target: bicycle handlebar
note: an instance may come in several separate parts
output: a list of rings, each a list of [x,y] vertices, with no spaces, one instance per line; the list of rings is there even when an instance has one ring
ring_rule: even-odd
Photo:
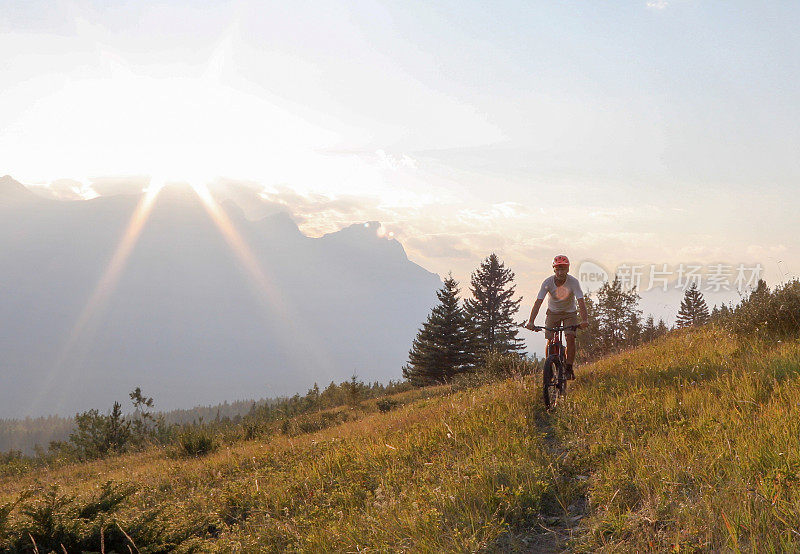
[[[574,325],[554,327],[538,326],[534,325],[532,331],[540,331],[544,330],[556,332],[570,330],[576,330],[580,328],[580,324],[576,324],[578,325]],[[519,325],[526,328],[528,328],[523,325]]]
[[[541,326],[534,326],[534,330],[543,330],[554,331],[577,330],[581,325],[570,325],[568,326],[551,327]]]

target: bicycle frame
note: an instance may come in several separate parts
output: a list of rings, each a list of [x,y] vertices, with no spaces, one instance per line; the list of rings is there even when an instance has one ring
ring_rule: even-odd
[[[547,341],[546,357],[553,355],[558,356],[563,359],[566,355],[565,348],[562,339],[562,332],[559,332]]]
[[[578,329],[577,325],[549,327],[534,326],[534,330],[546,330],[555,333],[548,341],[543,369],[543,399],[547,409],[553,409],[558,401],[559,397],[566,395],[567,389],[567,381],[565,371],[566,353],[563,341],[563,332],[569,329]]]

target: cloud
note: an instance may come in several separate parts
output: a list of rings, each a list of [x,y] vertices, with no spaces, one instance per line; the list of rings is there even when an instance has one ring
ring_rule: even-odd
[[[786,253],[788,249],[784,244],[773,244],[771,245],[749,245],[746,249],[747,255],[751,257],[758,258],[780,257]]]
[[[138,194],[147,188],[150,183],[150,177],[144,176],[113,176],[109,177],[97,177],[90,179],[92,189],[100,196],[106,196],[122,194]]]
[[[386,232],[402,242],[410,258],[433,271],[445,274],[450,270],[468,274],[474,260],[480,260],[491,252],[503,250],[511,241],[495,224],[494,220],[520,216],[528,210],[523,206],[512,202],[500,203],[478,210],[445,202],[427,203],[423,201],[395,204],[378,195],[333,195],[317,193],[301,193],[288,187],[278,186],[261,191],[258,195],[264,205],[289,212],[305,235],[317,236],[336,231],[346,226],[367,221],[380,221]]]
[[[44,185],[29,185],[32,191],[44,197],[57,200],[72,201],[79,201],[94,198],[98,195],[91,185],[85,184],[79,181],[70,179],[59,179]]]
[[[334,231],[351,224],[359,222],[385,219],[377,216],[384,215],[378,207],[380,202],[378,198],[344,195],[335,197],[317,193],[301,194],[287,187],[277,187],[272,190],[265,190],[259,195],[264,202],[270,205],[283,208],[291,214],[298,223],[304,233],[313,236],[317,236]]]
[[[667,8],[670,3],[666,0],[649,0],[646,4],[647,8],[655,10],[663,10]]]
[[[409,169],[416,170],[418,166],[417,161],[407,154],[403,154],[395,155],[386,153],[384,150],[380,149],[375,152],[375,154],[383,165],[387,168],[392,170]]]
[[[520,242],[519,249],[520,254],[530,261],[534,261],[549,260],[559,253],[570,251],[574,249],[574,242],[569,238],[559,234],[552,233],[539,237],[529,238]]]
[[[663,235],[641,225],[643,221],[657,219],[663,210],[656,206],[631,207],[587,205],[570,207],[569,214],[553,213],[546,207],[544,215],[536,206],[508,201],[481,205],[473,200],[391,204],[381,195],[338,195],[315,193],[302,193],[288,187],[279,186],[257,193],[263,205],[289,212],[306,235],[319,236],[358,222],[378,221],[402,243],[410,259],[441,275],[451,270],[458,280],[467,279],[480,261],[492,252],[500,255],[525,283],[537,281],[548,275],[553,255],[566,253],[577,262],[583,259],[596,259],[609,264],[635,262],[640,259],[650,262],[671,262],[682,244],[665,244]],[[626,222],[641,227],[640,231],[624,229]]]
[[[404,246],[417,251],[424,252],[425,256],[429,258],[445,258],[461,260],[471,258],[473,254],[465,240],[460,237],[452,235],[431,235],[427,236],[417,237],[412,236],[407,239]]]

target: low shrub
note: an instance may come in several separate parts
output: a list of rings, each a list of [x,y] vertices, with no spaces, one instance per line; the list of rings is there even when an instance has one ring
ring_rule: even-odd
[[[214,451],[218,448],[218,442],[213,432],[201,424],[184,426],[178,437],[179,454],[188,457],[197,457],[206,455]]]
[[[388,398],[383,399],[379,399],[376,403],[377,407],[381,413],[386,413],[398,406],[399,402],[395,400]]]
[[[516,353],[503,353],[495,351],[489,351],[484,356],[484,367],[486,372],[492,375],[503,377],[519,377],[534,373],[538,368],[538,364]]]
[[[30,470],[34,467],[35,463],[32,458],[24,456],[22,452],[18,450],[11,450],[5,453],[0,453],[0,476],[9,475],[20,475]]]
[[[720,323],[731,331],[741,335],[753,335],[763,338],[785,338],[796,337],[800,335],[800,281],[796,279],[770,290],[762,280],[755,291],[748,297],[722,317]]]
[[[455,375],[449,382],[450,386],[453,391],[459,391],[471,388],[475,388],[497,380],[497,375],[478,369],[479,370],[465,372]]]
[[[291,436],[296,436],[308,433],[316,432],[347,421],[351,419],[349,413],[344,410],[335,410],[303,415],[284,420],[281,425],[281,431],[284,435]]]
[[[218,514],[221,521],[230,526],[244,523],[258,508],[260,504],[260,500],[257,493],[247,490],[229,490],[224,494],[222,506]]]
[[[100,486],[98,492],[89,496],[62,494],[57,484],[38,492],[28,490],[11,503],[0,506],[0,552],[160,552],[173,551],[180,545],[184,551],[193,551],[192,544],[207,538],[210,534],[207,520],[202,515],[177,521],[168,514],[165,507],[131,510],[131,503],[138,487],[130,484],[116,484],[109,480]],[[18,513],[13,520],[9,516],[15,509]]]

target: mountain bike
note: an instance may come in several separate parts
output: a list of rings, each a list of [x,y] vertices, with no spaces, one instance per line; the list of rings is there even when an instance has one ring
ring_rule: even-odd
[[[543,398],[546,409],[551,409],[555,407],[560,397],[565,397],[567,390],[567,380],[565,372],[565,347],[562,339],[564,330],[577,330],[580,325],[572,325],[568,326],[550,327],[533,326],[533,331],[540,331],[545,330],[554,332],[553,338],[549,341],[543,368]]]

